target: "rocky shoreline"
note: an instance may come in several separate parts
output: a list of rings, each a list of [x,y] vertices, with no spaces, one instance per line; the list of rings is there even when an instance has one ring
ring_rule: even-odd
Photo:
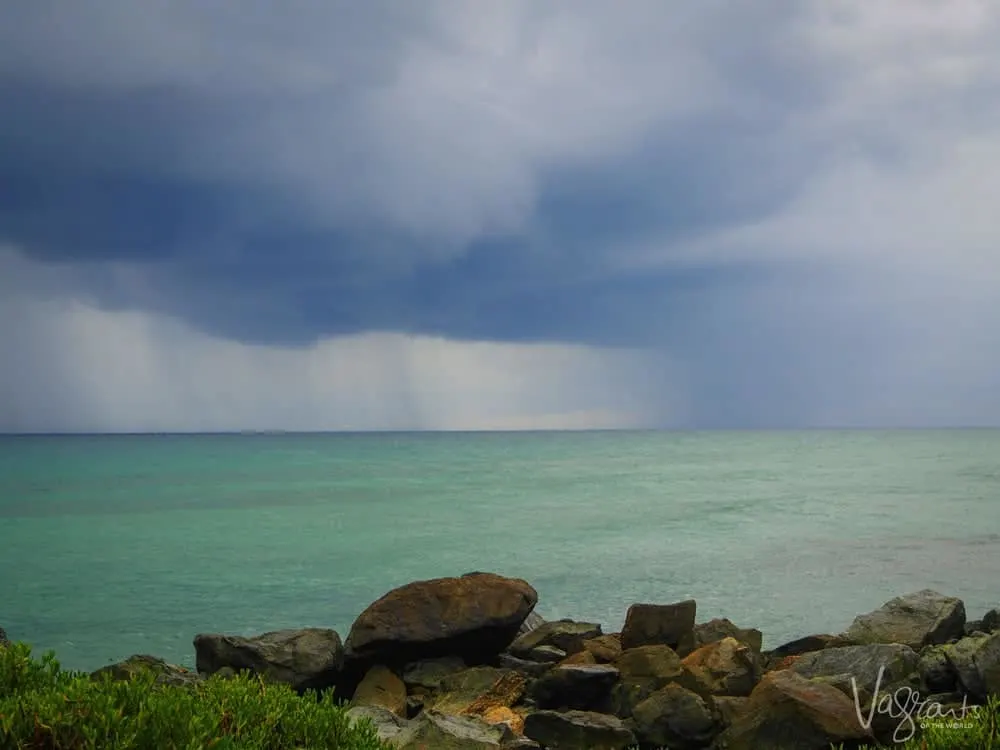
[[[335,696],[351,702],[350,714],[372,719],[381,735],[402,749],[433,748],[444,750],[621,750],[625,748],[825,750],[834,742],[848,748],[878,742],[889,744],[908,738],[922,718],[959,721],[1000,691],[1000,610],[992,609],[980,620],[968,621],[963,601],[927,589],[895,598],[873,612],[858,616],[843,633],[810,635],[764,652],[761,632],[721,618],[698,623],[696,601],[632,604],[620,633],[604,633],[599,623],[544,619],[534,612],[538,594],[527,581],[476,571],[462,576],[410,583],[385,594],[358,616],[344,642],[334,629],[312,628],[276,631],[251,637],[201,633],[194,638],[196,672],[170,665],[153,656],[138,655],[96,671],[124,680],[141,671],[154,670],[160,683],[190,685],[211,675],[230,676],[246,670],[301,692],[335,690]],[[907,699],[910,710],[892,709],[886,698]]]

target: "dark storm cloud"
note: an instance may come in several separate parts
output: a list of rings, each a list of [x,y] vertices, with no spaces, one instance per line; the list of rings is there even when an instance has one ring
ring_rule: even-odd
[[[767,102],[758,112],[735,112],[721,100],[655,128],[613,160],[548,159],[544,151],[529,159],[534,196],[508,227],[490,230],[491,176],[460,162],[476,152],[440,150],[425,173],[399,176],[388,166],[390,206],[368,193],[383,180],[380,147],[408,141],[408,122],[374,122],[372,97],[398,76],[406,43],[429,46],[449,44],[432,22],[435,14],[403,13],[378,4],[366,8],[363,18],[306,4],[274,20],[287,36],[267,29],[271,14],[248,23],[237,14],[182,4],[168,17],[152,53],[138,48],[152,32],[141,15],[107,3],[89,20],[62,9],[63,23],[43,4],[18,8],[6,29],[20,41],[4,55],[3,96],[8,114],[0,128],[0,169],[4,173],[0,234],[37,260],[152,262],[143,296],[99,282],[92,291],[110,308],[129,306],[177,315],[206,330],[250,341],[302,342],[327,334],[382,329],[496,338],[633,339],[643,331],[597,332],[573,307],[590,307],[590,297],[613,297],[630,279],[616,278],[615,257],[625,243],[653,236],[665,242],[765,214],[785,200],[809,169],[810,159],[780,150],[772,134],[789,109],[817,96],[807,72],[784,73],[765,38],[747,37],[745,28],[724,32],[684,13],[692,28],[719,45],[721,74],[735,93]],[[467,179],[488,210],[468,228],[457,228],[439,216],[468,209],[448,202]],[[184,58],[185,35],[204,36],[198,21],[213,32],[201,79]],[[787,3],[748,16],[768,38],[781,37]],[[418,205],[427,199],[429,220],[394,216],[392,201]],[[264,59],[286,48],[288,59],[255,78],[254,46]],[[557,312],[553,326],[511,307],[538,309],[547,297]],[[615,81],[658,96],[655,69],[646,78]],[[99,60],[97,47],[115,40],[123,46],[118,62]],[[466,128],[463,113],[443,110],[433,114]],[[452,140],[479,148],[475,133],[457,131]],[[326,23],[332,37],[324,45],[309,23]],[[652,296],[670,293],[670,274],[649,289]],[[55,47],[77,22],[80,29],[67,50]],[[398,128],[399,134],[369,136],[368,126]],[[517,142],[495,146],[521,159]],[[582,286],[573,282],[580,272],[591,276]],[[523,22],[530,38],[534,13]],[[300,32],[313,42],[296,45]]]
[[[0,8],[0,238],[21,260],[6,265],[7,284],[53,302],[74,298],[109,312],[159,315],[219,339],[275,347],[305,347],[335,336],[382,331],[465,340],[645,348],[684,370],[686,420],[695,425],[870,422],[894,418],[935,390],[954,391],[952,415],[995,414],[996,403],[978,409],[1000,363],[988,347],[950,347],[953,367],[931,366],[922,356],[1000,309],[989,284],[1000,268],[982,196],[991,194],[990,138],[997,130],[997,12],[978,0],[934,3],[704,2],[467,3],[286,3],[280,8],[256,0],[235,6],[189,2],[102,0],[85,6],[37,0]],[[941,291],[950,283],[965,290],[957,301]],[[923,385],[900,388],[917,368]],[[889,409],[884,393],[908,394]]]

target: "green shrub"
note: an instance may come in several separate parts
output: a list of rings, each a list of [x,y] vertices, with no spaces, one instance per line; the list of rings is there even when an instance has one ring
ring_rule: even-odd
[[[286,685],[268,683],[247,674],[230,679],[213,678],[187,686],[154,684],[155,674],[151,672],[126,681],[114,680],[106,674],[94,679],[89,674],[63,671],[51,652],[36,661],[27,645],[16,643],[0,650],[0,747],[4,750],[203,750],[282,750],[289,749],[388,750],[388,746],[378,740],[373,724],[367,721],[352,723],[330,693],[318,696],[312,692],[300,697]]]

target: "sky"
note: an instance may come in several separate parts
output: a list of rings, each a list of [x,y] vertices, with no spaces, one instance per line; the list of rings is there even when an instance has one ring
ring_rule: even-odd
[[[0,432],[672,428],[1000,426],[1000,54],[1000,5],[990,0],[698,0],[496,0],[217,2],[213,0],[34,0],[0,5]]]

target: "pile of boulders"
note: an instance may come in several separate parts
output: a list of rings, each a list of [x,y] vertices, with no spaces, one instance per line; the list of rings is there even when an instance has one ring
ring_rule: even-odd
[[[523,580],[479,572],[405,585],[386,594],[359,615],[345,642],[330,629],[285,630],[249,638],[205,633],[194,638],[198,676],[155,660],[162,681],[181,683],[209,675],[249,671],[299,689],[331,690],[351,703],[350,714],[373,721],[380,735],[402,748],[597,750],[621,750],[625,748],[824,750],[834,743],[849,748],[877,742],[892,743],[907,731],[906,719],[877,708],[900,690],[940,709],[960,711],[1000,693],[1000,612],[992,610],[981,621],[967,622],[963,601],[928,590],[893,599],[873,612],[857,617],[845,633],[812,635],[764,652],[760,630],[739,627],[725,618],[698,623],[695,601],[630,606],[621,633],[604,633],[600,624],[567,620],[545,621],[534,613],[538,593]],[[106,668],[126,678],[133,660]]]

